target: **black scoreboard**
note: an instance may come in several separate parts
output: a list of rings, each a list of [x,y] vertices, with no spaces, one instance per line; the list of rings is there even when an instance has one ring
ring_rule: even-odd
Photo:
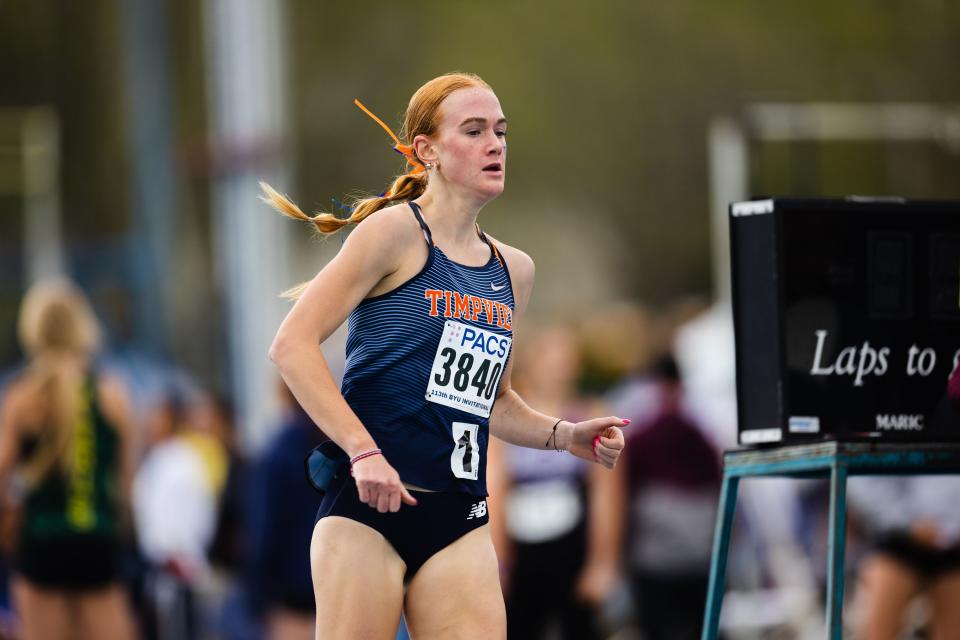
[[[960,418],[946,398],[948,379],[960,358],[960,202],[851,198],[843,199],[772,199],[735,203],[730,206],[732,285],[736,346],[739,441],[744,444],[863,438],[933,441],[960,440]]]

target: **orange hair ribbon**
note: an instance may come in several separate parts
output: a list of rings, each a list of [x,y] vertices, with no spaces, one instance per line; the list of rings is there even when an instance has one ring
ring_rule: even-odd
[[[408,164],[414,167],[407,175],[416,175],[426,171],[425,167],[417,158],[411,145],[402,144],[399,139],[390,127],[368,109],[356,98],[353,103],[357,106],[382,127],[391,137],[395,143],[394,149],[406,158]]]

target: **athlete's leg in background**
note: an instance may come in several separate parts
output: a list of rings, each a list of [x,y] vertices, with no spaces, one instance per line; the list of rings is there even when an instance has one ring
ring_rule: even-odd
[[[932,608],[932,617],[931,640],[946,640],[960,637],[960,572],[954,571],[942,576],[934,583],[929,591]]]
[[[56,640],[69,638],[72,634],[70,627],[70,614],[66,596],[56,591],[39,588],[21,577],[14,577],[12,591],[20,629],[19,639],[24,640]]]
[[[266,625],[266,640],[309,640],[316,635],[315,623],[315,616],[287,610],[278,610],[268,614]]]
[[[112,585],[102,589],[81,593],[71,598],[72,609],[77,612],[78,619],[75,623],[79,633],[74,637],[92,640],[103,638],[122,640],[133,640],[135,636],[135,627],[126,592],[118,585]]]
[[[863,621],[860,631],[855,637],[872,640],[894,640],[899,637],[903,626],[905,613],[911,600],[919,591],[921,586],[918,576],[904,564],[884,554],[876,554],[864,560],[859,587],[862,591],[860,595],[863,599]]]

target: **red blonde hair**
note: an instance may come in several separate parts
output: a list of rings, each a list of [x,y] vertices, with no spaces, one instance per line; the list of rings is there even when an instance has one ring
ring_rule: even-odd
[[[319,233],[326,235],[334,233],[346,226],[359,223],[373,213],[397,201],[408,201],[423,195],[429,178],[426,171],[395,176],[384,195],[355,200],[350,215],[344,219],[328,212],[319,212],[311,216],[303,212],[294,202],[265,183],[261,183],[263,194],[260,198],[283,215],[312,224]],[[403,143],[409,144],[419,135],[431,136],[436,133],[441,117],[440,108],[446,98],[459,89],[481,87],[492,91],[491,87],[477,75],[463,72],[451,72],[432,79],[419,88],[412,96],[407,107],[399,137]],[[284,293],[286,297],[297,298],[306,285],[302,284]]]

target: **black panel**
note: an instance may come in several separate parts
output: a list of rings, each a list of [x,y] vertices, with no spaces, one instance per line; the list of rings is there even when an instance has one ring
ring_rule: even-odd
[[[770,214],[731,217],[731,226],[734,298],[734,316],[737,329],[736,336],[737,379],[738,395],[743,401],[738,403],[739,421],[757,428],[776,428],[780,426],[780,406],[779,383],[781,376],[779,349],[779,310],[777,284],[777,248],[774,230],[775,218]]]
[[[908,232],[872,231],[867,233],[868,245],[868,285],[869,289],[868,308],[869,317],[877,319],[886,318],[908,319],[912,314],[913,294],[911,276],[912,270],[912,250],[911,237]]]
[[[955,321],[960,320],[960,234],[946,233],[935,233],[930,235],[930,314],[932,319],[938,320]]]
[[[737,384],[741,431],[782,427],[786,441],[830,437],[862,437],[915,440],[960,439],[960,418],[946,402],[946,383],[960,346],[960,203],[946,202],[774,199],[771,213],[731,218],[731,245],[737,362]]]

